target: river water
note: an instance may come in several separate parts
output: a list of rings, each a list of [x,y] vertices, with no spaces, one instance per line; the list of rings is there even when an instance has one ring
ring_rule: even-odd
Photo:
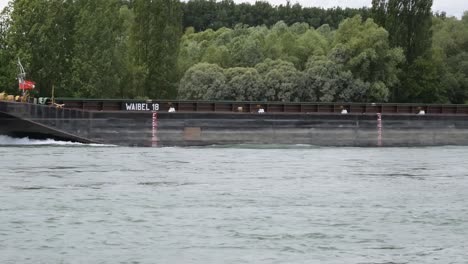
[[[319,148],[311,146],[240,146],[191,148],[135,148],[77,144],[51,141],[15,140],[0,136],[0,263],[246,263],[468,263],[468,147],[400,148]]]

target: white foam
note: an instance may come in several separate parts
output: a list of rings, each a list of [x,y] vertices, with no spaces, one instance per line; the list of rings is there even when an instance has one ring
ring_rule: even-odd
[[[15,138],[3,135],[0,135],[0,145],[7,145],[11,146],[12,145],[23,146],[38,145],[36,146],[45,145],[70,146],[113,146],[115,145],[93,144],[87,144],[76,142],[66,141],[62,141],[51,139],[46,139],[42,140],[36,139],[29,139],[28,137],[22,138]]]

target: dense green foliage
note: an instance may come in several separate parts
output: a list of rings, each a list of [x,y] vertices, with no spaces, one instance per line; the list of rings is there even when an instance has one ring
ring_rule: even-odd
[[[120,77],[122,73],[122,62],[119,51],[119,46],[124,44],[119,39],[122,35],[123,20],[118,16],[120,7],[117,0],[100,1],[90,0],[82,0],[76,3],[74,7],[77,13],[74,17],[75,28],[71,40],[73,44],[71,63],[71,84],[62,88],[69,89],[68,93],[80,97],[98,97],[108,96],[115,97],[118,91],[116,88],[120,86]]]
[[[16,68],[11,66],[8,62],[12,61],[12,55],[7,42],[8,42],[7,33],[9,29],[11,22],[9,15],[9,10],[10,9],[6,8],[0,12],[0,90],[10,87],[10,88],[14,86],[16,82],[14,78],[14,73],[15,75]]]
[[[38,94],[49,96],[54,86],[57,96],[101,98],[163,98],[237,100],[301,101],[411,102],[464,103],[468,100],[468,12],[461,20],[431,13],[432,0],[374,0],[372,9],[340,9],[303,8],[300,4],[273,6],[265,2],[236,4],[231,0],[191,0],[187,2],[172,0],[14,0],[0,13],[0,91],[17,92],[16,61],[20,57],[30,79],[36,81]]]
[[[283,22],[279,22],[270,28],[263,26],[253,27],[237,26],[233,29],[222,28],[216,31],[210,30],[198,33],[191,29],[187,30],[182,39],[178,65],[179,72],[183,75],[180,86],[179,97],[187,99],[194,99],[296,101],[386,101],[391,90],[397,83],[398,65],[404,61],[403,51],[398,48],[390,48],[387,32],[378,26],[371,20],[362,21],[360,16],[343,21],[338,30],[332,31],[326,24],[316,30],[305,23],[296,23],[289,27]],[[244,84],[251,86],[243,89]],[[197,93],[192,92],[196,87]]]
[[[177,82],[177,74],[175,70],[180,38],[182,31],[181,23],[182,17],[180,4],[178,0],[156,0],[152,1],[144,0],[135,0],[133,8],[135,19],[132,32],[134,55],[137,64],[142,68],[148,70],[144,73],[146,76],[144,84],[146,90],[139,96],[148,96],[152,98],[161,98],[174,97],[176,92]]]
[[[390,42],[392,47],[402,47],[405,53],[406,63],[402,66],[403,70],[400,75],[401,85],[401,89],[395,89],[391,99],[403,101],[415,101],[419,100],[428,101],[434,101],[443,96],[438,89],[438,85],[431,85],[437,83],[432,74],[428,76],[420,73],[426,73],[436,71],[431,62],[432,27],[432,16],[431,9],[433,2],[432,0],[373,0],[373,17],[381,26],[385,27],[390,34]]]
[[[433,61],[437,66],[439,82],[439,90],[443,92],[445,97],[451,102],[456,103],[465,103],[468,98],[468,12],[465,12],[464,18],[460,21],[453,18],[435,18],[433,24],[433,46],[432,51],[433,57]]]
[[[272,26],[279,21],[284,21],[287,25],[291,25],[295,23],[307,23],[316,29],[322,25],[327,24],[331,27],[336,29],[344,19],[360,15],[365,19],[369,17],[370,13],[368,9],[364,8],[359,9],[343,8],[338,7],[330,9],[326,9],[314,7],[303,7],[298,3],[291,5],[290,1],[285,1],[285,5],[273,6],[265,1],[256,1],[255,4],[245,3],[235,4],[233,0],[222,0],[217,2],[216,0],[193,0],[186,2],[182,2],[184,12],[183,27],[192,27],[197,31],[203,31],[209,29],[217,30],[223,27],[232,28],[238,24],[242,24],[252,26]]]
[[[175,70],[180,38],[182,31],[182,12],[179,0],[136,0],[131,2],[116,0],[15,0],[3,11],[0,22],[0,57],[2,61],[0,68],[0,87],[6,87],[9,91],[14,92],[14,74],[17,58],[20,57],[28,73],[28,78],[37,82],[37,90],[40,95],[50,95],[53,85],[58,96],[69,96],[99,98],[126,97],[144,97],[165,98],[174,97],[177,88],[178,76]]]

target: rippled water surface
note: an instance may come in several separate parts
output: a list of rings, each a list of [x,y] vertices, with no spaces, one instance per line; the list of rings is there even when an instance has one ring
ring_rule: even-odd
[[[468,263],[468,147],[408,148],[318,148],[307,146],[278,146],[262,147],[236,146],[225,148],[134,148],[55,144],[33,145],[16,143],[0,146],[0,263],[301,263]]]

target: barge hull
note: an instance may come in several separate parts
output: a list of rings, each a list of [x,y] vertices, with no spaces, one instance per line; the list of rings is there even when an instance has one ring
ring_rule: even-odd
[[[452,145],[468,145],[468,119],[466,115],[436,115],[382,114],[380,122],[377,114],[301,113],[261,113],[179,112],[175,113],[161,112],[154,114],[150,112],[118,111],[92,111],[77,109],[58,108],[42,105],[0,101],[0,134],[37,138],[51,138],[89,143],[98,143],[128,146],[187,146],[245,144],[305,144],[321,146],[350,146],[359,147],[382,146],[429,146]]]

